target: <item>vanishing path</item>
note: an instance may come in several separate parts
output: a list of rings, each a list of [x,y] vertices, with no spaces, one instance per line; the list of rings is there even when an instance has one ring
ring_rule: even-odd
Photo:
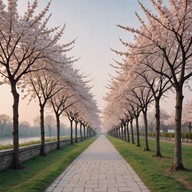
[[[147,188],[130,166],[117,151],[111,143],[107,139],[105,136],[102,135],[93,143],[72,163],[52,184],[45,192],[150,192]]]

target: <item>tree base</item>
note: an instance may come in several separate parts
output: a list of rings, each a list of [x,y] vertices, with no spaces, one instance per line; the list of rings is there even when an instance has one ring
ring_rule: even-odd
[[[148,148],[144,148],[144,151],[150,151],[150,149]]]
[[[10,167],[15,170],[22,170],[26,167],[19,165],[15,166]]]
[[[44,152],[40,152],[40,156],[46,156],[46,153]]]
[[[136,146],[137,147],[141,147],[138,143]]]
[[[184,167],[182,162],[176,165],[174,164],[171,169],[173,171],[185,171],[186,169]]]
[[[163,158],[165,157],[160,154],[162,153],[157,153],[151,157],[156,157]]]

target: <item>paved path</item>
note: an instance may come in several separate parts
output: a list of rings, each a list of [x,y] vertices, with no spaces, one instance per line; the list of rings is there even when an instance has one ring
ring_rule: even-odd
[[[108,140],[102,135],[93,143],[72,163],[55,181],[45,192],[150,192],[133,170],[130,166],[122,157]]]

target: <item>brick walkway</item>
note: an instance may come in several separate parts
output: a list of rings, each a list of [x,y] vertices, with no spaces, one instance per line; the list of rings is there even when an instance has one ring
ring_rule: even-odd
[[[130,166],[121,156],[109,141],[102,135],[83,152],[52,184],[45,192],[150,192],[133,170]]]

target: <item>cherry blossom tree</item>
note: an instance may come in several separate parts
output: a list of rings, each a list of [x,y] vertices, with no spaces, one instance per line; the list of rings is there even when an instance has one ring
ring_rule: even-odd
[[[42,70],[37,72],[29,74],[28,77],[29,81],[28,86],[29,93],[33,93],[31,95],[31,99],[37,97],[39,103],[40,111],[40,120],[41,140],[41,144],[40,155],[45,155],[45,132],[44,113],[45,107],[48,101],[61,90],[63,89],[63,87],[61,83],[59,78],[57,78],[56,74],[48,72],[47,70]]]
[[[130,105],[132,109],[133,113],[134,114],[132,114],[135,119],[136,125],[136,138],[137,142],[136,146],[138,147],[142,147],[140,145],[139,130],[139,117],[141,110],[138,104],[136,103],[138,102],[133,101],[134,99],[133,97],[130,101]]]
[[[126,101],[126,97],[124,97],[124,93],[125,81],[122,81],[122,76],[121,71],[117,71],[117,73],[116,77],[112,77],[111,83],[108,87],[109,91],[106,95],[104,99],[105,100],[107,104],[104,110],[103,111],[103,122],[105,129],[107,129],[109,134],[111,134],[117,137],[119,137],[129,142],[130,140],[129,128],[128,125],[130,120],[130,116],[128,113],[126,105],[125,106]]]
[[[78,117],[79,117],[79,113],[78,110],[74,110],[73,113],[73,118],[75,125],[75,143],[78,143],[78,137],[77,139],[78,135],[78,126],[77,126],[79,122]],[[76,107],[78,108],[77,105]]]
[[[140,29],[135,29],[130,27],[126,27],[120,26],[122,28],[135,34],[137,38],[139,36],[144,37],[142,38],[140,46],[143,50],[144,46],[149,54],[157,53],[163,57],[165,61],[164,69],[163,71],[156,65],[150,65],[150,69],[159,74],[165,76],[173,87],[175,91],[176,95],[175,112],[175,141],[174,156],[174,160],[172,168],[174,170],[183,170],[184,166],[182,160],[181,133],[181,123],[183,100],[183,86],[189,79],[192,75],[191,68],[191,54],[192,56],[191,46],[192,42],[191,33],[192,28],[191,17],[192,2],[187,0],[177,0],[179,1],[169,0],[167,5],[165,5],[162,0],[154,1],[156,0],[150,0],[150,1],[154,8],[156,14],[149,10],[140,2],[139,3],[146,17],[148,23],[147,24],[137,15],[141,25]],[[142,55],[147,52],[141,52]],[[150,50],[147,48],[150,47]]]
[[[71,108],[67,109],[66,113],[68,118],[70,122],[70,137],[71,145],[73,145],[74,144],[73,139],[73,124],[75,117],[74,119],[74,115],[70,109]]]
[[[134,104],[138,105],[143,115],[144,124],[145,128],[145,135],[144,140],[145,138],[144,149],[145,151],[149,151],[148,136],[148,123],[147,116],[148,108],[150,104],[153,100],[153,96],[151,92],[151,89],[147,88],[147,87],[135,84],[128,93],[129,94],[136,99],[136,103]],[[133,82],[136,83],[136,81]]]
[[[134,114],[133,110],[130,105],[126,103],[124,106],[125,110],[126,110],[126,114],[129,114],[127,115],[126,115],[129,120],[128,120],[130,124],[131,136],[131,143],[134,144],[135,144],[133,130],[133,124]]]
[[[11,88],[11,92],[13,97],[13,164],[13,168],[18,169],[20,165],[19,162],[19,144],[18,140],[19,124],[19,96],[18,88],[25,87],[24,77],[30,72],[34,71],[39,70],[47,66],[39,64],[42,63],[37,61],[44,59],[50,60],[54,60],[57,58],[54,58],[55,54],[51,54],[58,51],[58,46],[56,46],[64,30],[64,27],[60,29],[59,27],[48,29],[47,24],[50,18],[47,14],[49,10],[50,2],[38,15],[37,13],[38,2],[35,0],[32,4],[28,3],[28,6],[23,16],[19,16],[17,4],[17,0],[9,0],[7,6],[0,2],[1,27],[0,30],[0,72],[2,81],[0,82],[10,84]],[[65,47],[66,46],[61,46],[60,53]]]
[[[72,100],[72,98],[74,95],[69,88],[68,88],[64,86],[64,88],[60,90],[57,94],[50,98],[49,102],[52,107],[55,114],[57,125],[57,149],[60,149],[60,117],[63,113],[65,111],[71,106],[76,103],[76,102]]]
[[[76,102],[76,103],[68,108],[66,112],[68,118],[70,122],[71,128],[71,144],[73,144],[73,122],[75,122],[75,140],[77,143],[77,124],[81,122],[84,128],[84,139],[85,137],[85,127],[87,127],[87,137],[89,131],[92,132],[96,132],[92,129],[97,127],[97,130],[99,130],[100,126],[99,116],[98,115],[100,111],[98,109],[96,102],[92,93],[90,92],[91,88],[87,85],[89,81],[84,81],[85,76],[84,76],[76,71],[77,72],[75,78],[73,88],[74,88],[76,93],[74,97],[73,98]]]
[[[158,65],[160,69],[161,72],[163,73],[165,63],[164,58],[160,59],[160,57],[153,54],[152,59],[150,54],[147,58],[145,54],[143,58],[139,55],[138,59],[135,58],[138,56],[133,53],[130,60],[126,63],[131,63],[131,64],[136,66],[130,70],[133,72],[131,73],[135,73],[139,76],[136,78],[141,78],[145,82],[145,86],[149,87],[149,89],[151,89],[155,103],[155,110],[156,130],[156,152],[155,157],[162,157],[160,150],[160,119],[161,121],[160,114],[160,100],[171,87],[172,85],[169,84],[169,80],[164,76],[161,74],[157,74],[152,70],[150,69],[149,65],[155,65],[154,63],[154,62],[158,62],[156,65]],[[133,63],[136,61],[138,63]]]

